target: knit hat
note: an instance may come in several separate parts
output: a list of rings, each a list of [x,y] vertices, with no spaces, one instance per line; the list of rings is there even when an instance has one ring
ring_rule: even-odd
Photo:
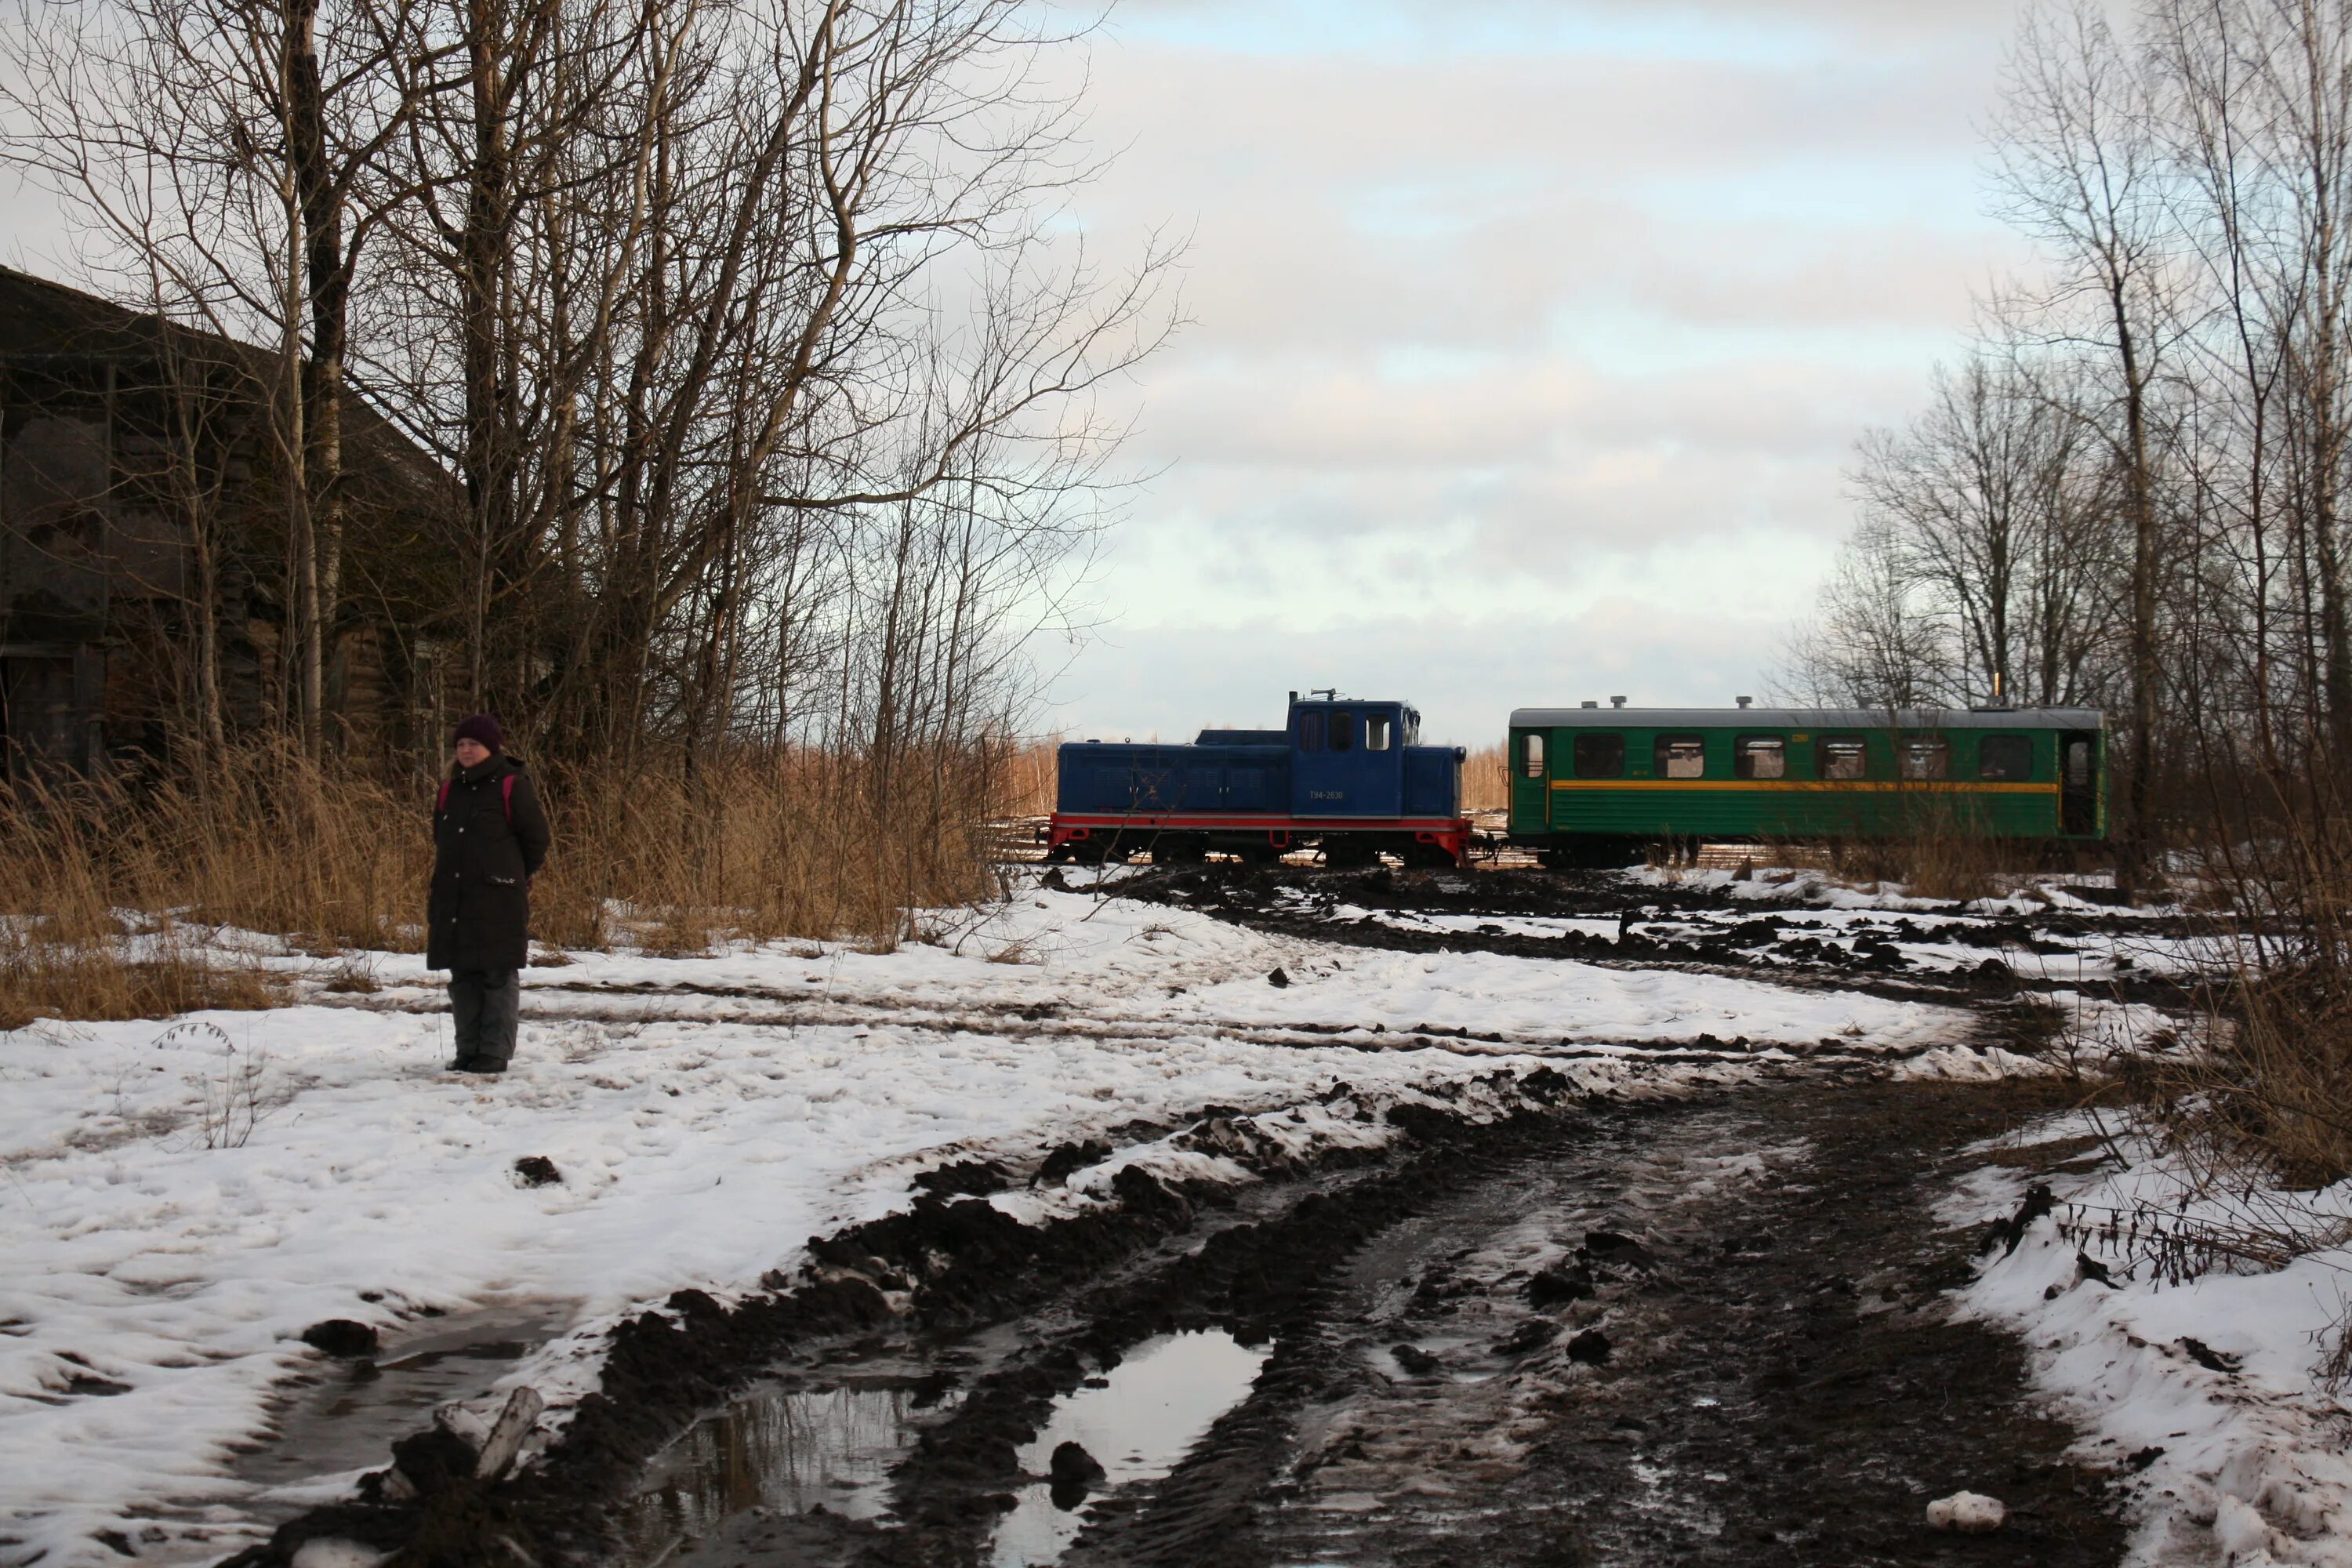
[[[497,716],[488,713],[478,713],[464,719],[456,727],[452,742],[472,739],[494,753],[503,749],[503,731]]]

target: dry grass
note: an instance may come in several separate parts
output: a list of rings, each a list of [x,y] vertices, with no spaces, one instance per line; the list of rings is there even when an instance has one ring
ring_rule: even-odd
[[[158,1017],[201,1009],[261,1009],[274,1005],[277,994],[262,973],[248,966],[225,963],[181,944],[163,957],[127,957],[101,944],[40,942],[0,943],[0,1030],[20,1028],[41,1017],[110,1020]]]
[[[1987,837],[1967,814],[1969,808],[1924,792],[1909,807],[1910,831],[1885,837],[1854,837],[1799,844],[1768,843],[1766,858],[1780,866],[1824,870],[1836,879],[1852,884],[1900,884],[1911,896],[1956,901],[2003,895],[2018,879],[2042,868],[2041,847]]]
[[[1054,812],[1056,795],[1059,737],[1014,743],[1003,749],[1002,759],[1003,815],[1025,816],[1045,816]]]
[[[436,782],[312,765],[283,749],[254,748],[198,780],[138,791],[89,783],[0,795],[0,1027],[38,1017],[155,1017],[202,1006],[268,1006],[265,979],[203,940],[215,925],[275,933],[310,955],[419,948],[432,852],[427,816]],[[540,781],[556,846],[534,889],[534,936],[555,946],[601,948],[625,942],[655,953],[697,952],[730,938],[845,938],[884,951],[904,939],[910,908],[975,901],[996,889],[981,821],[996,813],[1016,779],[1013,748],[981,747],[898,759],[891,769],[824,752],[720,752],[679,767],[561,772]],[[338,989],[364,990],[363,970],[347,963],[330,979]]]
[[[2032,868],[2005,846],[1955,834],[1931,833],[1895,839],[1850,841],[1834,847],[1830,857],[1832,874],[1846,880],[1900,883],[1910,895],[1920,898],[1964,901],[2001,894],[2004,877]]]
[[[1510,782],[1506,747],[1500,743],[1469,750],[1462,768],[1462,809],[1466,812],[1504,810],[1508,807]]]
[[[2294,1189],[2317,1189],[2352,1174],[2352,822],[2339,812],[2317,812],[2260,834],[2211,839],[2193,852],[2205,929],[2233,963],[2206,988],[2203,1048],[2186,1053],[2153,1053],[2134,1066],[2142,1112],[2166,1142],[2215,1182],[2239,1187],[2260,1178]]]

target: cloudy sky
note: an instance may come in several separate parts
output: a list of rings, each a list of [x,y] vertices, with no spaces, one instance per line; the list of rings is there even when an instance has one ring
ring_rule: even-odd
[[[1040,729],[1101,737],[1185,736],[1202,723],[1278,724],[1284,690],[1324,686],[1418,702],[1431,740],[1493,742],[1512,706],[1609,697],[1714,705],[1764,688],[1790,627],[1806,614],[1851,516],[1842,473],[1864,426],[1904,418],[1969,325],[1970,289],[2022,264],[2023,249],[1986,212],[1981,136],[2018,0],[1121,0],[1090,47],[1092,143],[1116,157],[1076,216],[1114,251],[1159,228],[1192,236],[1181,287],[1191,325],[1140,376],[1135,489],[1090,594],[1090,636],[1038,648],[1054,679]],[[47,204],[0,176],[7,258],[52,272],[59,246]]]
[[[1903,417],[1968,327],[1970,289],[2020,264],[2021,248],[1986,212],[1979,130],[1992,109],[2011,0],[1122,0],[1094,51],[1093,134],[1120,156],[1082,205],[1089,226],[1112,236],[1162,223],[1193,235],[1183,288],[1192,326],[1144,373],[1137,465],[1160,475],[1134,497],[1094,595],[1106,625],[1066,659],[1046,723],[1077,735],[1180,735],[1204,722],[1278,723],[1285,689],[1322,686],[1418,701],[1433,740],[1493,741],[1510,706],[1605,697],[1723,705],[1764,683],[1790,626],[1805,613],[1851,516],[1841,475],[1862,427]]]

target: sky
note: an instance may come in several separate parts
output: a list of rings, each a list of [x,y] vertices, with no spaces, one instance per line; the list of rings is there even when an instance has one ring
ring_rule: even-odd
[[[1039,733],[1182,738],[1202,725],[1278,725],[1286,690],[1321,688],[1417,703],[1427,739],[1477,746],[1500,740],[1509,709],[1625,695],[1634,703],[1720,705],[1769,691],[1790,630],[1809,615],[1853,515],[1844,474],[1864,429],[1901,421],[1922,403],[1930,367],[1963,345],[1976,290],[2028,263],[2024,246],[1989,214],[1983,137],[2018,0],[1119,0],[1085,47],[1090,145],[1109,163],[1068,216],[1112,255],[1155,232],[1190,236],[1181,275],[1184,330],[1137,374],[1120,521],[1083,596],[1084,637],[1034,641],[1046,682]],[[0,173],[0,251],[41,271],[65,250],[50,205]]]
[[[1114,238],[1159,226],[1192,235],[1181,282],[1189,326],[1139,374],[1139,422],[1126,458],[1142,474],[1094,584],[1087,639],[1040,649],[1055,674],[1042,727],[1074,735],[1179,737],[1205,723],[1278,725],[1286,690],[1323,687],[1418,703],[1428,740],[1491,744],[1513,707],[1595,699],[1716,706],[1766,689],[1790,628],[1808,614],[1853,515],[1843,474],[1864,428],[1900,421],[1921,403],[1930,366],[1964,342],[1974,291],[2024,264],[2023,247],[1988,213],[1981,128],[1994,110],[2010,0],[1122,0],[1092,46],[1091,134],[1116,160],[1076,204],[1088,230]]]

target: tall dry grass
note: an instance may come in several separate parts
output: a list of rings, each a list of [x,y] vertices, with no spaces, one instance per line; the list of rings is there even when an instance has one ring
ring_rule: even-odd
[[[420,949],[432,852],[428,815],[436,780],[312,763],[287,747],[256,746],[191,779],[148,787],[79,782],[0,791],[0,1027],[38,1017],[150,1017],[201,1006],[266,1006],[271,994],[261,973],[207,939],[215,926],[271,933],[309,952]],[[688,953],[732,938],[847,939],[881,949],[906,938],[911,910],[975,901],[996,888],[984,828],[1020,776],[996,746],[896,757],[890,765],[815,751],[722,752],[633,770],[558,770],[539,781],[555,845],[533,891],[533,935],[554,946]]]
[[[2340,811],[2314,810],[2208,836],[2186,855],[2210,952],[2221,962],[2203,985],[2201,1049],[2153,1053],[2134,1065],[2143,1112],[2168,1145],[2219,1183],[2242,1186],[2252,1177],[2310,1190],[2352,1176],[2352,820]]]
[[[1055,805],[1059,737],[1015,742],[1004,748],[1002,761],[1003,815],[1021,816],[1045,816],[1053,813]]]
[[[1506,745],[1499,743],[1468,750],[1462,770],[1462,808],[1466,812],[1504,810],[1508,808],[1510,782]]]

